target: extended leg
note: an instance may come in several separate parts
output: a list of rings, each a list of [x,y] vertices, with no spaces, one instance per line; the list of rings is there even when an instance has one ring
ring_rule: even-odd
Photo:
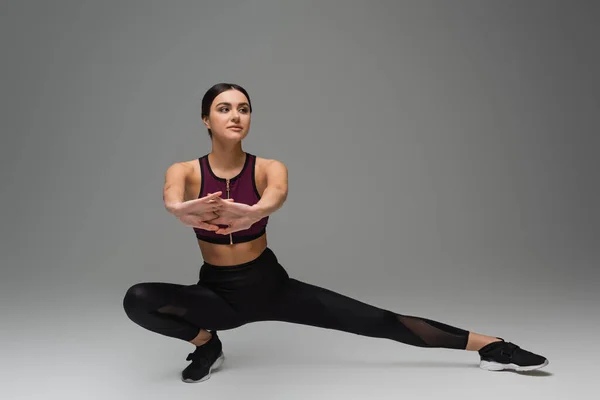
[[[469,331],[425,318],[399,314],[367,304],[335,292],[290,278],[282,289],[278,297],[269,308],[265,319],[295,323],[343,331],[369,337],[385,338],[415,346],[460,349],[466,349],[469,336]]]

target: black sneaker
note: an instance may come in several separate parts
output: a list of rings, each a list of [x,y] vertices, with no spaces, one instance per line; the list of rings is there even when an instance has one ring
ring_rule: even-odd
[[[182,372],[182,381],[189,383],[195,383],[204,381],[210,378],[212,370],[215,370],[221,366],[224,360],[224,355],[222,349],[222,344],[217,335],[216,331],[211,331],[212,336],[210,340],[201,346],[197,346],[196,350],[188,355],[186,359],[188,361],[193,361]]]
[[[545,357],[535,354],[523,349],[511,342],[506,342],[501,338],[497,338],[502,341],[491,343],[481,348],[478,352],[481,357],[480,368],[492,371],[508,370],[523,371],[528,371],[538,369],[548,365],[549,361]]]

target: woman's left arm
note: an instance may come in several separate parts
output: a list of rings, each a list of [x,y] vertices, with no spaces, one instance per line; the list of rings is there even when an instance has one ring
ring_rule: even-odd
[[[286,166],[281,162],[277,160],[270,160],[266,166],[266,181],[267,185],[259,201],[254,205],[252,207],[256,217],[259,220],[273,213],[282,207],[287,198],[288,190],[288,171]]]

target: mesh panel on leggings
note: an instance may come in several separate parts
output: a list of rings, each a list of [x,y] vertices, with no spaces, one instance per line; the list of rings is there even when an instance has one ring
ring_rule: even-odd
[[[401,315],[397,315],[398,320],[405,326],[418,336],[430,347],[436,347],[460,349],[465,349],[468,339],[468,331],[424,318],[420,317]]]
[[[179,317],[184,317],[187,312],[187,308],[182,307],[178,307],[170,305],[169,305],[161,307],[157,311],[157,312],[167,314],[175,315]]]

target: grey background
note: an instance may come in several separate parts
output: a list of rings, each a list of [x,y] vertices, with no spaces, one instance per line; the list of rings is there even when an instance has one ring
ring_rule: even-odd
[[[592,1],[222,1],[3,1],[0,14],[2,139],[0,149],[2,183],[0,292],[3,398],[196,398],[200,395],[236,399],[241,391],[248,398],[396,398],[402,396],[465,398],[470,389],[504,397],[507,388],[526,397],[565,398],[589,385],[598,325],[599,197],[598,179],[599,121],[599,3]],[[194,284],[202,260],[192,230],[180,224],[161,207],[164,172],[172,162],[193,159],[210,152],[210,141],[200,119],[200,99],[209,86],[222,81],[239,83],[248,90],[255,110],[244,150],[283,161],[289,168],[290,192],[286,205],[270,218],[269,244],[291,276],[400,313],[424,316],[481,333],[500,336],[548,357],[551,364],[542,372],[529,374],[493,373],[477,370],[477,353],[420,348],[314,328],[280,323],[259,323],[220,333],[228,360],[224,369],[199,387],[177,380],[191,345],[142,330],[127,319],[120,305],[127,287],[144,280]]]

